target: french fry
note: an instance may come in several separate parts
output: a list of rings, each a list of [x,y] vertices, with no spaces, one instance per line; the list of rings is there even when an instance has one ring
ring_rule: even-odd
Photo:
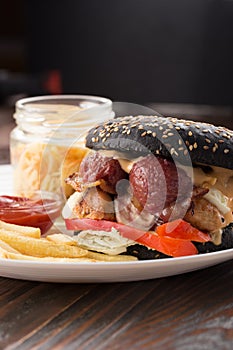
[[[68,235],[66,234],[56,233],[58,234],[51,234],[46,237],[46,239],[50,241],[58,244],[73,245],[77,246],[77,242]]]
[[[20,252],[18,251],[10,246],[10,245],[5,242],[1,240],[0,241],[0,248],[2,248],[4,250],[9,252],[18,254]]]
[[[41,236],[41,232],[39,228],[32,227],[26,226],[22,226],[4,222],[0,220],[0,230],[2,229],[20,234],[24,236],[38,238],[42,237]]]
[[[1,258],[17,260],[28,260],[32,261],[59,262],[93,262],[97,261],[95,259],[87,258],[67,258],[47,257],[37,257],[26,255],[20,253],[5,242],[1,240],[0,241],[0,256]]]
[[[127,261],[134,261],[138,260],[137,258],[132,256],[126,255],[114,255],[116,256],[110,255],[112,256],[104,254],[90,251],[88,251],[87,256],[88,258],[95,259],[98,261],[112,262]]]
[[[3,258],[7,259],[8,257],[8,253],[14,254],[18,254],[18,251],[14,249],[9,245],[3,241],[0,240],[0,257]]]
[[[4,249],[0,248],[0,258],[4,259],[8,259],[8,255]]]
[[[17,250],[22,254],[38,257],[48,257],[71,258],[75,258],[88,257],[87,255],[88,251],[84,249],[77,246],[73,246],[61,244],[57,244],[53,242],[51,242],[46,239],[40,239],[29,237],[22,236],[17,234],[16,233],[1,229],[0,232],[0,239],[7,243],[12,247]]]
[[[6,251],[0,247],[0,257],[7,259],[18,260],[22,260],[42,262],[68,262],[66,263],[75,262],[96,262],[96,260],[95,259],[85,258],[84,257],[80,258],[69,258],[49,257],[38,257],[26,255],[18,253],[14,253]]]

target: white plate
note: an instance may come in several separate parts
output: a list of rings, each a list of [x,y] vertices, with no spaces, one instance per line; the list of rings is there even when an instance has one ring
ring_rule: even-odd
[[[218,252],[186,257],[156,260],[107,263],[97,262],[99,263],[69,263],[22,261],[0,259],[0,276],[11,278],[29,280],[52,282],[76,283],[99,282],[109,282],[132,281],[150,279],[175,275],[201,269],[218,264],[233,258],[233,248],[229,250]],[[10,166],[0,166],[0,194],[5,194],[12,193],[12,185],[11,183],[12,175]]]

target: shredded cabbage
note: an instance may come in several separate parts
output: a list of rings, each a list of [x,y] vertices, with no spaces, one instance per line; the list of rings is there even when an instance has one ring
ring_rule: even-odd
[[[110,255],[117,255],[121,253],[126,252],[126,248],[131,245],[135,244],[135,241],[122,237],[116,229],[112,228],[111,232],[102,231],[86,230],[82,231],[73,237],[78,243],[82,247],[86,249],[92,250]]]

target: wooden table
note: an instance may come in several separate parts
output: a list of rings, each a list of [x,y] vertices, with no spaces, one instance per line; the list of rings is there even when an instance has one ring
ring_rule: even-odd
[[[169,350],[175,349],[184,350],[217,349],[232,350],[233,346],[233,260],[204,270],[171,277],[152,280],[135,282],[98,284],[61,284],[43,283],[10,279],[6,278],[0,278],[0,349],[16,350],[49,349],[81,350],[164,349]],[[0,149],[0,159],[5,155],[4,162],[10,161],[6,151]]]
[[[35,349],[77,349],[81,350],[98,349],[177,349],[181,350],[216,349],[232,350],[233,336],[233,261],[203,270],[167,278],[139,282],[100,284],[53,284],[22,281],[4,278],[0,278],[0,349],[30,350]]]

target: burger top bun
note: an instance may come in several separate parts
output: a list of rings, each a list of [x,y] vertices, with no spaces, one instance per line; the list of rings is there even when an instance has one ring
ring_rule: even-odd
[[[233,169],[233,131],[226,128],[205,123],[181,119],[152,116],[126,116],[113,119],[98,125],[90,130],[86,137],[86,146],[91,149],[98,150],[112,150],[130,153],[131,157],[142,155],[149,152],[167,158],[171,157],[183,164],[187,164],[190,160],[194,163],[199,163],[231,169]]]

